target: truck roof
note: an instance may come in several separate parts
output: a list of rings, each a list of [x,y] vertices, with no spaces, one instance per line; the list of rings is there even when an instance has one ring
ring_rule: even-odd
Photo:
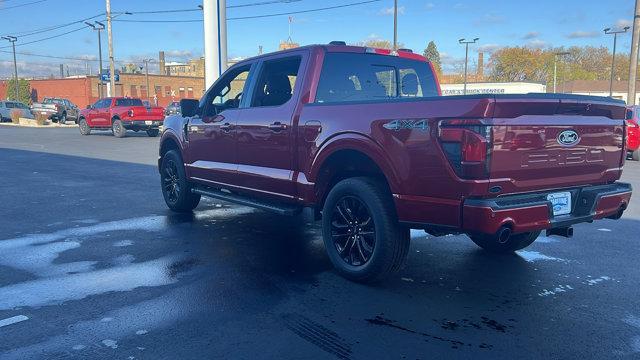
[[[238,62],[237,64],[242,64],[249,61],[254,61],[263,58],[271,56],[275,54],[284,54],[290,52],[294,52],[302,50],[307,50],[320,49],[326,52],[339,52],[362,53],[369,53],[383,55],[396,56],[415,60],[429,62],[424,56],[414,53],[407,49],[400,49],[395,52],[389,49],[374,48],[361,46],[334,44],[312,44],[290,49],[281,50],[263,54],[248,58]]]

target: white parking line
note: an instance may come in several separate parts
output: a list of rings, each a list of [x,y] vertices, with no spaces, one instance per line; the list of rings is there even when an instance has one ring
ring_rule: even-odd
[[[2,327],[10,325],[30,319],[26,316],[22,315],[18,315],[13,317],[1,320],[0,321],[0,327]]]

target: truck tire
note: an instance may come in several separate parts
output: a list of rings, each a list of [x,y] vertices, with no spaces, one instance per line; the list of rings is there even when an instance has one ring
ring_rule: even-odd
[[[409,229],[401,226],[398,222],[391,195],[382,183],[370,178],[356,177],[340,181],[329,192],[322,210],[322,227],[324,244],[332,264],[341,275],[350,280],[358,282],[371,283],[383,280],[401,269],[406,259],[410,241]]]
[[[91,131],[91,129],[88,124],[86,120],[84,118],[80,118],[78,124],[81,135],[90,135]]]
[[[474,243],[483,249],[491,252],[504,254],[509,253],[526,248],[530,245],[537,239],[541,232],[539,231],[523,233],[512,235],[504,242],[499,242],[497,235],[487,234],[471,234],[469,236]]]
[[[200,201],[201,195],[192,193],[191,188],[191,184],[187,181],[181,156],[177,150],[171,150],[166,153],[162,159],[160,172],[162,192],[164,199],[167,205],[172,211],[179,212],[189,212],[196,208]]]
[[[632,160],[636,161],[640,161],[640,149],[636,149],[638,150],[633,151],[631,155]]]
[[[149,129],[145,131],[149,137],[157,137],[159,134],[159,129]]]
[[[126,130],[123,125],[122,121],[119,119],[115,119],[112,123],[112,131],[114,136],[118,138],[122,138],[126,136]]]
[[[62,125],[66,124],[67,116],[66,112],[63,112],[61,116],[59,118],[59,124],[63,124]]]

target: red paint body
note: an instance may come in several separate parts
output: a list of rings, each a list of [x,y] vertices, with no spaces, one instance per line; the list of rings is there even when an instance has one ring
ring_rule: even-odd
[[[392,193],[399,220],[415,227],[444,226],[462,231],[493,233],[500,226],[507,224],[517,232],[538,230],[615,215],[627,206],[631,195],[630,187],[615,187],[622,171],[626,111],[623,103],[607,98],[549,94],[453,96],[352,102],[316,103],[316,92],[326,55],[333,52],[365,54],[369,49],[347,46],[310,46],[266,55],[244,61],[234,67],[295,55],[303,57],[291,100],[280,106],[257,108],[248,107],[226,110],[214,118],[185,118],[173,116],[166,118],[160,154],[173,143],[181,151],[188,176],[193,182],[277,201],[316,207],[320,206],[329,188],[319,185],[327,182],[322,166],[340,151],[356,152],[371,160],[383,175]],[[587,217],[553,218],[547,200],[529,199],[513,205],[493,204],[494,199],[506,200],[524,194],[540,196],[563,189],[573,190],[576,201],[583,200],[582,194],[595,194]],[[480,157],[485,160],[479,163],[466,162],[464,166],[469,176],[460,176],[445,151],[444,122],[470,120],[483,131],[482,137],[472,131],[452,132],[451,136],[475,136],[478,147],[467,149],[469,158]],[[558,138],[565,130],[574,130],[580,137],[579,143],[569,146],[560,145]],[[389,129],[389,124],[395,120],[425,121],[425,127]],[[420,55],[400,52],[396,57],[418,61],[426,61]],[[273,131],[268,126],[276,122],[286,125],[285,130]],[[394,57],[387,51],[375,51],[385,57]],[[230,131],[220,129],[224,125],[233,126]]]
[[[640,117],[637,110],[640,110],[640,107],[636,106],[631,106],[629,110],[627,118],[627,150],[630,152],[637,151],[640,147]]]
[[[147,108],[143,105],[139,106],[117,106],[118,100],[140,100],[135,98],[113,97],[115,98],[106,98],[98,101],[89,108],[81,110],[79,117],[85,119],[90,128],[111,128],[113,119],[121,119],[126,128],[137,128],[141,129],[152,128],[157,128],[162,124],[164,117],[164,109],[161,107],[155,107]],[[154,124],[148,124],[144,121],[152,121]]]

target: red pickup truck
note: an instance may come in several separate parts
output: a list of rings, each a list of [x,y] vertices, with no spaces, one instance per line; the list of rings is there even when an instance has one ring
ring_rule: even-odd
[[[422,56],[411,53],[332,44],[302,47],[252,58],[233,65],[214,83],[201,100],[181,100],[181,114],[167,117],[161,140],[158,160],[163,195],[168,207],[175,211],[192,211],[203,195],[285,214],[295,214],[309,207],[321,221],[325,246],[332,263],[343,276],[356,281],[377,281],[400,269],[407,255],[411,228],[423,229],[433,236],[464,233],[483,249],[499,253],[512,252],[530,245],[543,230],[549,235],[572,236],[574,224],[605,218],[620,219],[631,198],[631,185],[618,182],[625,159],[625,103],[610,98],[551,94],[442,96],[433,68]]]
[[[92,130],[111,130],[114,136],[122,138],[126,135],[126,130],[138,131],[143,130],[151,137],[156,137],[159,133],[159,128],[163,123],[164,117],[163,108],[159,107],[146,107],[140,98],[118,97],[100,99],[80,112],[78,119],[79,130],[82,135],[89,135]]]

